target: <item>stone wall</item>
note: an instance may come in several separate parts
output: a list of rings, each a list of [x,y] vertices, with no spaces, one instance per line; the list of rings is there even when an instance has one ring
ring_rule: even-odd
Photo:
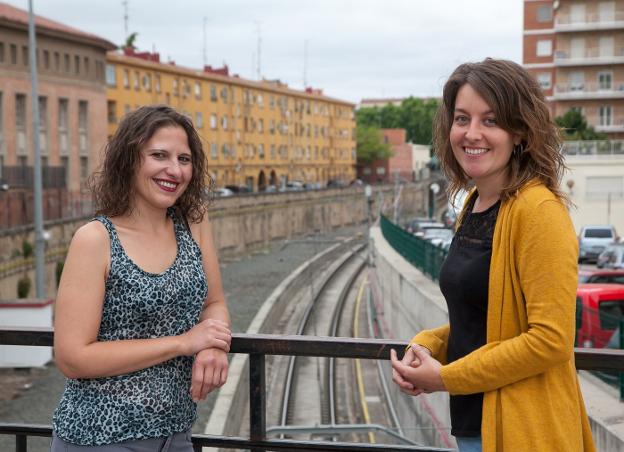
[[[322,233],[337,227],[366,222],[368,209],[363,187],[269,194],[256,194],[215,199],[209,210],[216,245],[220,254],[242,253],[251,248],[261,247],[274,240],[284,239],[317,232]],[[21,227],[8,230],[0,231],[0,262],[6,262],[21,251],[24,239],[34,245],[34,234],[32,228]],[[44,226],[49,237],[46,243],[47,249],[57,249],[67,247],[75,230],[90,219],[86,218],[49,222]],[[420,183],[405,185],[401,193],[400,205],[403,213],[418,213],[424,205]],[[33,269],[0,276],[0,298],[15,298],[17,279],[27,273],[33,281],[32,295],[34,295],[34,274]],[[376,213],[380,207],[389,212],[394,203],[395,189],[393,185],[373,187],[373,213]],[[46,289],[48,297],[54,297],[56,292],[54,272],[56,260],[46,264]]]

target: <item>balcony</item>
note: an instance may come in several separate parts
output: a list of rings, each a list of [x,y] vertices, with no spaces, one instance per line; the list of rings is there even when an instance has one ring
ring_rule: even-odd
[[[562,152],[566,157],[599,159],[606,158],[624,158],[624,140],[602,140],[598,141],[588,140],[583,141],[564,141],[562,148]]]
[[[624,84],[619,84],[608,86],[607,85],[580,83],[570,83],[568,84],[559,84],[555,86],[554,93],[554,100],[582,100],[605,99],[624,99]]]
[[[585,50],[579,54],[572,55],[569,50],[557,50],[555,53],[554,60],[555,66],[573,66],[608,65],[624,64],[624,49],[621,48],[611,52],[601,52],[599,48],[591,48]]]
[[[587,14],[583,17],[573,17],[569,14],[557,15],[554,26],[555,31],[559,33],[570,32],[595,31],[600,30],[612,30],[624,28],[624,12],[617,12],[610,14],[605,14],[601,15],[597,13]]]

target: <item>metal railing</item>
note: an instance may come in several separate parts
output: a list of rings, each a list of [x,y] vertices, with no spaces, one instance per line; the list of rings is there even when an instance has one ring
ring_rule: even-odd
[[[624,140],[584,140],[582,141],[567,141],[563,142],[562,151],[566,156],[589,156],[593,157],[606,156],[619,156],[624,157]]]
[[[425,274],[430,276],[434,280],[438,279],[440,268],[446,257],[447,252],[441,247],[435,245],[424,239],[417,237],[391,222],[385,216],[381,215],[380,222],[382,234],[387,242],[401,255]]]
[[[266,414],[267,401],[265,379],[265,355],[282,355],[373,359],[389,360],[390,349],[396,349],[400,356],[408,343],[388,340],[368,339],[336,338],[309,336],[266,335],[233,334],[229,353],[243,353],[249,355],[249,402],[250,438],[210,435],[192,435],[193,448],[199,452],[202,447],[217,447],[229,449],[250,449],[257,452],[268,450],[347,451],[401,450],[410,451],[450,451],[450,449],[421,446],[385,444],[372,444],[325,441],[313,441],[282,439],[267,439]],[[53,346],[53,330],[49,328],[0,327],[0,345],[43,346]],[[11,435],[16,439],[16,452],[27,452],[27,437],[32,436],[52,437],[52,426],[8,423],[0,423],[0,434]],[[589,362],[605,369],[624,368],[624,356],[612,355],[604,356],[598,351],[583,351],[580,362],[585,365]]]
[[[296,336],[257,334],[258,335],[232,334],[230,353],[243,353],[249,355],[249,392],[250,438],[209,435],[193,435],[192,440],[195,451],[201,451],[202,447],[243,448],[255,451],[278,450],[337,451],[405,450],[410,451],[451,451],[443,448],[396,445],[278,439],[267,439],[266,412],[265,359],[266,355],[282,355],[376,359],[388,360],[390,349],[396,349],[400,356],[408,343],[388,340],[319,337],[315,336]],[[575,361],[577,369],[614,371],[624,372],[624,350],[590,349],[575,349]],[[22,328],[0,327],[0,345],[45,346],[53,346],[53,330],[49,328]],[[0,434],[13,435],[16,440],[16,452],[27,452],[27,437],[32,436],[51,437],[52,431],[51,426],[0,423]]]

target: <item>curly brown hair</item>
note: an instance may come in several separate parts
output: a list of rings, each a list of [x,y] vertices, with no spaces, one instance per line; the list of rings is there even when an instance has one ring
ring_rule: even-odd
[[[510,183],[502,189],[500,197],[503,201],[513,197],[524,184],[533,179],[538,179],[560,199],[567,204],[569,199],[559,188],[560,181],[566,168],[561,149],[560,131],[551,118],[545,98],[537,81],[521,66],[511,61],[488,58],[481,62],[462,64],[456,68],[444,86],[442,101],[437,111],[434,128],[434,147],[442,168],[449,182],[447,189],[450,199],[455,199],[455,195],[462,189],[468,189],[469,179],[455,158],[450,144],[450,132],[453,122],[456,97],[460,88],[467,83],[482,97],[494,112],[498,125],[508,133],[520,137],[522,143],[513,151],[509,165]]]
[[[90,184],[95,200],[97,214],[112,217],[129,213],[132,208],[131,202],[134,192],[133,184],[136,171],[141,163],[141,149],[150,139],[159,128],[170,126],[181,127],[186,133],[191,154],[192,168],[192,177],[185,191],[176,201],[173,207],[177,215],[192,222],[200,222],[205,214],[207,207],[205,196],[211,185],[211,180],[207,172],[206,159],[201,141],[190,119],[166,105],[153,105],[141,107],[125,115],[115,133],[109,140],[105,148],[103,161],[100,170],[92,176]]]

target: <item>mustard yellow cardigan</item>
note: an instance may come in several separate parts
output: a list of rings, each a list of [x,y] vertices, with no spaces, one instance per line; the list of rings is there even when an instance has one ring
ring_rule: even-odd
[[[448,365],[446,356],[449,325],[420,332],[410,341],[427,347],[442,364],[441,377],[450,394],[484,393],[481,433],[484,452],[560,451],[567,452],[595,450],[574,364],[575,309],[578,247],[573,226],[565,206],[542,183],[530,182],[523,187],[517,195],[500,206],[494,233],[489,280],[487,323],[487,343],[463,358]]]

